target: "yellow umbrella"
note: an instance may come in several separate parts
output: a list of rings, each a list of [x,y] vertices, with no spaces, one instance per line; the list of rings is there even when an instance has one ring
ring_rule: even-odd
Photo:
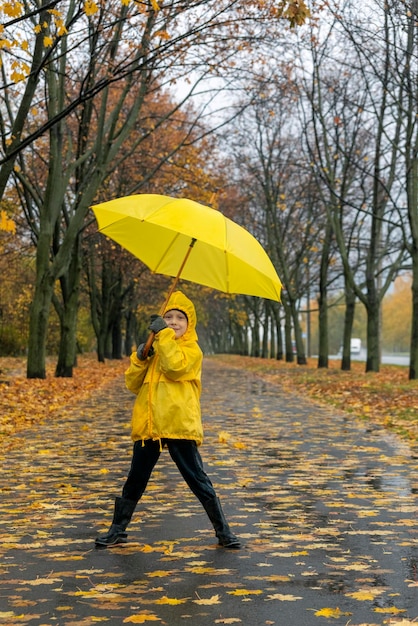
[[[167,303],[180,277],[193,282],[214,288],[227,293],[237,293],[262,297],[280,302],[281,282],[268,256],[260,244],[250,233],[218,211],[188,199],[179,199],[156,194],[140,194],[120,198],[93,206],[100,232],[117,242],[147,265],[153,272],[176,277],[160,312],[164,311]],[[151,332],[143,350],[143,357],[147,355],[154,337]]]
[[[226,217],[220,212],[191,200],[154,194],[139,194],[120,198],[93,206],[100,232],[114,240],[146,264],[153,272],[176,277],[175,284],[180,276],[184,279],[225,292],[258,296],[280,302],[281,282],[271,261],[259,242],[245,229]]]

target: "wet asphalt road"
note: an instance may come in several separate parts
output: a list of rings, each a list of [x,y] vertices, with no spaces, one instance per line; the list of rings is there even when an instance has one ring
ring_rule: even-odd
[[[418,460],[415,452],[395,437],[295,395],[291,396],[242,369],[228,369],[223,359],[205,359],[202,405],[206,438],[201,450],[206,469],[215,485],[233,529],[243,539],[244,549],[232,552],[217,547],[212,529],[201,507],[183,483],[167,452],[163,453],[129,529],[129,544],[111,549],[94,549],[94,537],[110,525],[113,497],[119,493],[130,462],[129,422],[133,399],[121,380],[89,400],[53,413],[50,420],[29,433],[15,437],[4,461],[0,481],[0,623],[54,626],[137,623],[204,626],[223,624],[301,626],[411,624],[418,619]]]

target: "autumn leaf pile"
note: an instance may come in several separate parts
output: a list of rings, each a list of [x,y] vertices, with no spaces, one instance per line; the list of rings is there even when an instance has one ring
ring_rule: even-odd
[[[117,377],[121,376],[127,367],[127,360],[108,361],[104,364],[98,362],[94,355],[81,355],[79,359],[72,378],[58,378],[54,377],[55,364],[50,360],[47,366],[47,379],[26,379],[25,374],[25,360],[20,358],[0,358],[0,441],[10,434],[35,426],[67,405],[72,405],[94,393]]]

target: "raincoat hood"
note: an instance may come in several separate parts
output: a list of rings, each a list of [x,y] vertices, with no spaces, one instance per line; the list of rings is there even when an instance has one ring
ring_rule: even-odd
[[[200,397],[201,389],[201,375],[203,354],[197,342],[196,328],[196,312],[193,304],[182,292],[178,291],[171,295],[163,313],[175,309],[184,312],[188,319],[187,331],[177,340],[173,328],[165,328],[155,335],[154,345],[155,355],[142,361],[138,357],[135,349],[132,354],[130,366],[125,373],[126,387],[137,395],[133,409],[132,424],[132,437],[133,441],[159,440],[161,445],[164,439],[180,439],[193,440],[199,446],[203,439],[203,429],[201,419]]]
[[[164,315],[169,311],[174,309],[179,310],[186,314],[188,321],[188,326],[186,331],[181,338],[188,341],[197,341],[198,337],[197,336],[196,329],[197,319],[194,305],[191,300],[184,295],[181,291],[175,291],[170,297],[163,314]]]

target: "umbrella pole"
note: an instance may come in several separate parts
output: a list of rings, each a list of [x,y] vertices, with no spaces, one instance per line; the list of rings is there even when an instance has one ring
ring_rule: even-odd
[[[193,247],[196,242],[196,238],[192,238],[185,256],[183,260],[176,276],[170,288],[167,296],[165,301],[162,306],[159,312],[160,315],[163,315],[169,300],[175,289],[177,285],[184,267],[189,257]],[[147,356],[154,339],[156,333],[151,332],[148,337],[147,341],[142,352],[144,359]]]

